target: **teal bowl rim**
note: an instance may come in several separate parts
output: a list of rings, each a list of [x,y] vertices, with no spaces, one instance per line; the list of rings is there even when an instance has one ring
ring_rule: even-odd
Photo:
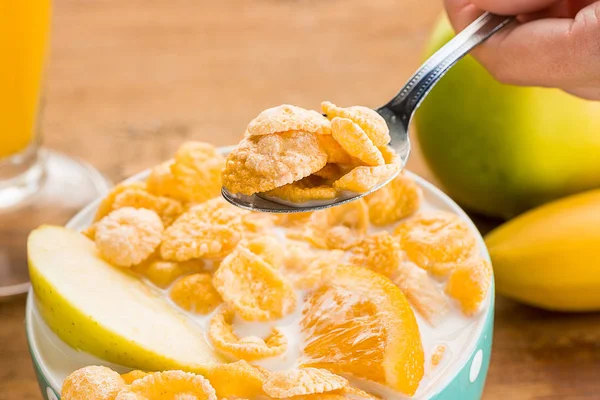
[[[491,347],[495,298],[495,282],[492,278],[489,294],[489,303],[486,311],[485,322],[479,325],[476,338],[465,353],[468,357],[463,356],[463,361],[452,366],[456,368],[460,366],[456,375],[446,378],[446,383],[435,392],[431,394],[431,399],[440,399],[446,389],[453,384],[459,373],[464,372],[466,365],[473,360],[475,352],[484,347]],[[404,171],[411,177],[423,188],[441,200],[456,214],[469,225],[471,231],[475,233],[482,256],[491,262],[489,254],[483,238],[473,222],[460,206],[441,190],[423,178],[409,171]],[[28,346],[40,385],[44,384],[46,388],[50,388],[56,393],[60,393],[59,388],[53,387],[45,376],[49,374],[42,363],[37,349],[33,348],[33,343],[31,327],[31,315],[33,311],[33,289],[30,288],[27,298],[25,323]],[[102,199],[97,199],[89,204],[68,221],[65,227],[73,227],[82,223],[98,205]],[[150,170],[148,169],[128,178],[123,182],[129,182],[143,179],[148,176]],[[487,358],[482,361],[481,367],[486,375],[489,362],[490,350],[483,355]],[[230,151],[232,146],[220,148],[221,153],[226,153]],[[482,345],[481,341],[488,342]]]

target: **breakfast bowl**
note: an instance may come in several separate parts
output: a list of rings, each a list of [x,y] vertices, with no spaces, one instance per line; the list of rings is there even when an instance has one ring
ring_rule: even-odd
[[[494,292],[493,277],[491,283],[478,312],[469,318],[457,314],[446,318],[434,327],[421,317],[416,315],[426,360],[424,375],[414,395],[410,397],[393,392],[377,392],[377,395],[387,399],[414,399],[475,400],[481,397],[490,360],[493,328]],[[44,319],[40,301],[32,289],[27,300],[26,318],[26,329],[29,348],[43,398],[49,400],[59,399],[63,382],[70,373],[80,368],[90,365],[104,365],[120,373],[125,373],[131,369],[109,362],[80,350],[76,350],[61,339]],[[483,240],[476,227],[462,209],[440,190],[422,178],[407,171],[404,174],[414,181],[422,192],[421,211],[443,211],[455,214],[458,218],[464,222],[475,239],[479,257],[489,262],[489,256]],[[67,223],[66,227],[76,231],[82,231],[91,224],[101,201],[97,200],[85,208]],[[150,171],[145,171],[125,181],[132,182],[144,180],[149,176]],[[444,347],[443,357],[433,362],[435,350],[441,342]],[[220,151],[226,153],[231,149],[225,148]]]

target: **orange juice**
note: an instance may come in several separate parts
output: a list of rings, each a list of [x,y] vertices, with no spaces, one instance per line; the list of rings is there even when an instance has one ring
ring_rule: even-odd
[[[50,0],[2,0],[0,4],[0,145],[0,160],[23,150],[32,142],[36,135],[44,61],[46,56],[50,23]]]

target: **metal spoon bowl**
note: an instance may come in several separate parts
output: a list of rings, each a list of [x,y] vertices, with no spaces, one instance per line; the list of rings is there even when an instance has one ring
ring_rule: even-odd
[[[386,104],[376,110],[387,122],[390,132],[391,140],[390,145],[399,156],[403,167],[406,165],[411,149],[408,133],[409,124],[415,111],[433,87],[450,68],[470,51],[512,21],[513,17],[501,16],[489,13],[485,13],[468,26],[429,58],[417,71],[404,86],[396,96]],[[396,177],[397,173],[365,193],[344,192],[337,198],[332,200],[293,205],[271,200],[258,194],[249,196],[231,193],[224,186],[221,193],[227,201],[236,206],[253,211],[276,213],[293,213],[315,211],[347,203],[361,198],[383,187]]]

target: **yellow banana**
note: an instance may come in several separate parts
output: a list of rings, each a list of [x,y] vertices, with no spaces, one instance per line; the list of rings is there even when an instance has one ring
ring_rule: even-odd
[[[552,202],[530,211],[508,222],[489,233],[485,239],[493,262],[497,293],[501,294],[527,304],[551,310],[570,311],[587,311],[600,310],[600,190],[595,190],[571,196]]]

